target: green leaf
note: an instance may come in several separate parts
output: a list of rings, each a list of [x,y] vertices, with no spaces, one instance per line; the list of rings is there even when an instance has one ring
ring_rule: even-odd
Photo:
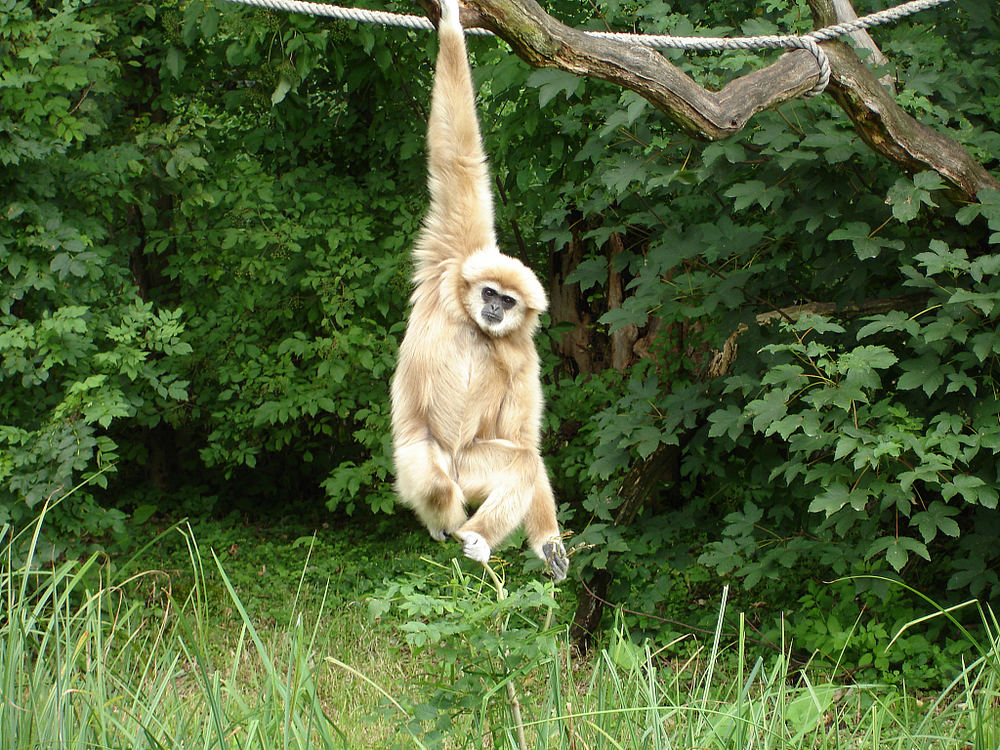
[[[900,366],[904,374],[898,379],[897,386],[903,390],[912,390],[921,387],[927,395],[931,395],[944,384],[946,372],[950,369],[943,366],[939,358],[933,354],[925,354],[920,359],[903,361]]]
[[[960,271],[964,271],[969,268],[968,254],[964,249],[958,248],[953,250],[945,243],[939,240],[931,240],[929,244],[929,251],[917,254],[914,258],[920,265],[924,266],[929,276]]]
[[[584,83],[581,77],[568,72],[553,68],[544,68],[535,71],[528,77],[527,85],[539,89],[538,103],[540,108],[544,108],[554,97],[561,93],[569,100]]]
[[[626,194],[634,183],[642,183],[646,181],[648,173],[646,160],[635,158],[623,158],[618,160],[615,166],[604,171],[601,177],[602,182],[615,194]]]
[[[185,44],[189,47],[193,46],[197,39],[197,33],[200,27],[199,22],[204,11],[204,0],[191,0],[185,9],[182,31],[182,38]]]
[[[1000,300],[1000,296],[994,293],[980,293],[965,289],[960,288],[953,292],[948,299],[948,304],[967,306],[974,308],[982,312],[986,316],[991,316],[995,307]]]
[[[888,192],[887,201],[892,207],[893,216],[898,220],[904,223],[911,221],[918,215],[921,203],[933,207],[937,205],[930,196],[930,190],[941,187],[940,177],[934,172],[923,172],[914,176],[912,180],[902,177],[898,178],[893,186]]]
[[[747,404],[746,411],[748,415],[753,415],[752,427],[757,432],[763,433],[770,424],[783,418],[787,413],[787,406],[785,397],[780,391],[772,391],[761,399],[757,399]]]
[[[202,38],[207,40],[214,36],[218,30],[220,17],[219,10],[215,7],[210,5],[205,10],[200,26]]]
[[[939,531],[949,536],[956,537],[960,536],[960,527],[953,517],[959,514],[959,510],[951,507],[940,501],[934,501],[926,510],[915,514],[909,523],[916,525],[926,544],[934,539]]]
[[[865,555],[865,559],[870,559],[883,552],[886,560],[897,572],[901,571],[907,562],[910,553],[915,553],[926,560],[931,560],[925,544],[909,537],[900,537],[884,536],[870,545]]]
[[[724,192],[724,196],[734,199],[734,210],[740,211],[754,204],[758,204],[765,209],[778,205],[783,201],[785,193],[779,189],[767,186],[764,182],[757,180],[750,180],[745,182],[735,184]]]
[[[824,512],[826,517],[829,517],[841,509],[851,501],[851,493],[847,486],[840,484],[834,484],[818,495],[813,500],[809,505],[808,510],[815,513]]]
[[[918,322],[911,319],[909,315],[902,311],[891,311],[887,313],[868,317],[869,322],[860,329],[857,334],[858,340],[885,331],[902,331],[914,336],[918,332],[920,327]]]
[[[997,492],[986,484],[984,480],[977,476],[969,474],[956,474],[949,483],[943,485],[941,491],[942,496],[945,500],[949,500],[957,494],[960,494],[965,502],[971,504],[981,504],[987,507],[996,507]]]
[[[793,330],[801,332],[812,332],[821,334],[826,333],[835,333],[839,334],[845,332],[845,328],[827,317],[812,313],[805,313],[798,318],[792,325]]]
[[[185,56],[181,49],[172,45],[168,49],[166,55],[165,62],[167,69],[175,79],[179,79],[185,67]]]
[[[567,275],[564,283],[568,284],[579,283],[581,291],[587,291],[594,287],[601,287],[608,281],[609,273],[607,258],[596,257],[583,260]]]
[[[276,105],[283,101],[292,87],[292,81],[286,76],[283,73],[280,77],[275,89],[271,95],[271,99],[272,105]]]
[[[746,421],[742,409],[732,404],[722,409],[715,410],[708,415],[708,420],[710,424],[709,437],[713,438],[725,435],[731,440],[735,441],[743,431]]]
[[[132,522],[140,525],[145,523],[158,509],[157,506],[149,504],[143,504],[136,507],[132,514]]]
[[[644,326],[648,319],[648,313],[644,310],[630,306],[629,307],[615,308],[610,310],[603,314],[599,320],[601,323],[609,326],[610,331],[614,332],[629,325]]]
[[[883,248],[888,248],[898,251],[904,247],[904,243],[899,240],[884,239],[871,234],[869,224],[862,222],[851,222],[828,234],[827,239],[832,240],[850,240],[858,259],[868,259],[877,257]]]

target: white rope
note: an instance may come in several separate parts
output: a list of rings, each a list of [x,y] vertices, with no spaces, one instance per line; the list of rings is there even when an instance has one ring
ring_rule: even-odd
[[[584,31],[587,36],[627,42],[658,49],[685,49],[701,51],[744,49],[800,48],[809,51],[815,57],[820,70],[818,81],[805,96],[813,96],[822,92],[828,84],[831,72],[828,57],[817,43],[897,20],[927,9],[950,2],[952,0],[911,0],[902,4],[855,19],[817,30],[801,36],[785,35],[769,35],[753,37],[685,37],[666,35],[648,35],[612,32]],[[434,30],[434,24],[425,16],[344,7],[301,0],[229,0],[245,5],[345,20],[424,30]],[[467,28],[466,33],[473,35],[493,35],[490,31],[479,28]]]

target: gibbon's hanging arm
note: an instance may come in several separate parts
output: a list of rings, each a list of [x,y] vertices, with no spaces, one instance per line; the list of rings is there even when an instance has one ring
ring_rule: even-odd
[[[475,107],[475,98],[457,0],[444,0],[438,32],[439,40],[427,134],[429,207],[413,249],[414,265],[412,305],[391,386],[393,446],[397,493],[401,503],[411,507],[434,539],[458,538],[466,556],[483,564],[516,527],[523,526],[530,546],[556,583],[565,578],[569,562],[561,538],[550,481],[539,451],[543,403],[539,358],[532,338],[548,302],[542,285],[527,266],[497,249],[491,184]]]

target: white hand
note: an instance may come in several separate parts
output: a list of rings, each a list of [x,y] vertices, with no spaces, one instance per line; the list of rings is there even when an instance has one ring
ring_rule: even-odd
[[[470,531],[463,532],[459,530],[456,534],[462,542],[464,556],[481,563],[487,563],[491,554],[490,546],[480,534]]]

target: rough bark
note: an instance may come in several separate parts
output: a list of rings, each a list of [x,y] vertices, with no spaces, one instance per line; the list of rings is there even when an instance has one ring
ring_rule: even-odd
[[[565,280],[584,258],[584,243],[581,237],[582,227],[582,217],[576,216],[570,227],[571,241],[559,252],[549,251],[549,312],[553,324],[570,323],[574,328],[554,340],[555,348],[570,375],[595,373],[606,366],[608,344],[603,337],[597,335],[595,324],[601,313],[593,307],[581,291],[579,284],[566,284]]]
[[[610,333],[611,357],[611,367],[623,372],[635,359],[634,347],[639,337],[639,331],[638,326],[631,324],[618,328]],[[625,250],[622,234],[618,232],[612,232],[609,238],[609,264],[608,309],[616,309],[621,307],[625,298],[625,284],[621,274],[615,270],[615,258]]]
[[[769,66],[735,79],[716,93],[703,88],[656,51],[626,42],[590,37],[553,19],[533,0],[466,0],[462,23],[487,28],[509,43],[516,54],[534,66],[555,67],[575,74],[606,80],[639,93],[686,131],[699,138],[715,141],[738,133],[757,112],[773,108],[808,91],[818,79],[818,68],[812,54],[801,49],[786,53]],[[1000,189],[1000,183],[955,140],[930,129],[906,113],[847,44],[834,40],[821,45],[831,60],[832,76],[828,91],[851,119],[860,136],[873,150],[908,171],[934,170],[959,191],[966,200],[977,201],[977,193],[984,188]],[[818,27],[836,22],[835,0],[808,0]],[[419,0],[434,15],[434,0]]]

